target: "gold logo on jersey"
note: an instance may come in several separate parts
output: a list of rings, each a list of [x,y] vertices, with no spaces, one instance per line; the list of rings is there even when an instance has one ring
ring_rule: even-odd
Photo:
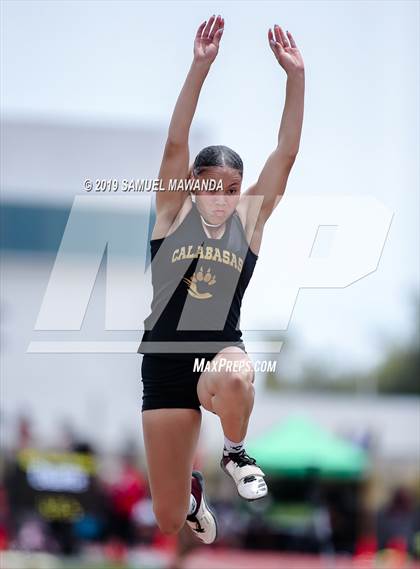
[[[212,297],[214,295],[210,292],[199,292],[198,287],[199,284],[202,289],[202,285],[213,286],[216,282],[216,278],[209,267],[206,272],[203,271],[203,267],[201,266],[198,272],[194,272],[191,279],[185,277],[183,280],[185,282],[189,285],[188,292],[193,298],[200,299],[207,299]]]
[[[198,246],[188,245],[190,246],[183,246],[173,251],[172,258],[172,263],[182,260],[189,259],[193,259],[198,257],[206,261],[220,262],[233,268],[241,272],[243,265],[243,259],[241,256],[237,255],[229,250],[223,249],[219,249],[218,247],[208,246],[204,247],[200,245]]]

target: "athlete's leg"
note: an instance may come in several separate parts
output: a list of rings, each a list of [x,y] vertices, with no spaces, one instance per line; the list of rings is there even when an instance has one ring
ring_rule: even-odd
[[[203,407],[219,416],[225,437],[225,446],[220,464],[222,468],[235,482],[239,495],[248,500],[256,500],[264,497],[268,491],[264,478],[264,473],[253,458],[246,454],[243,444],[246,435],[248,424],[254,401],[254,370],[251,361],[246,353],[239,348],[229,347],[217,354],[213,360],[216,369],[203,372],[200,377],[197,388],[198,396]],[[230,362],[231,366],[223,365],[219,366],[219,361]]]
[[[173,534],[179,532],[186,520],[190,503],[191,479],[194,455],[199,435],[201,423],[201,411],[194,409],[177,409],[164,408],[158,409],[146,410],[142,412],[143,433],[148,467],[148,474],[154,512],[161,531],[166,534]]]
[[[241,442],[245,437],[254,402],[254,373],[252,362],[247,354],[241,348],[231,346],[222,350],[212,359],[212,365],[218,366],[222,362],[227,364],[216,367],[216,371],[204,371],[200,376],[197,387],[197,391],[200,402],[204,408],[218,415],[221,421],[224,435],[233,442]]]

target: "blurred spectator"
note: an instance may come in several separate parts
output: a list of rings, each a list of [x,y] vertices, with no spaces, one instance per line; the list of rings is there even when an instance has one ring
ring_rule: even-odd
[[[146,479],[140,472],[135,464],[134,458],[130,455],[123,456],[121,469],[119,477],[115,482],[109,485],[108,490],[111,510],[109,518],[109,534],[113,537],[118,537],[128,544],[132,545],[136,540],[135,508],[138,507],[138,503],[147,498],[148,492]]]
[[[389,503],[378,512],[377,521],[377,531],[379,548],[382,549],[395,547],[400,551],[402,547],[406,552],[414,552],[414,541],[416,533],[420,530],[420,519],[418,506],[416,507],[414,496],[405,488],[399,487],[394,490]]]
[[[43,551],[50,551],[55,548],[55,543],[52,541],[45,523],[37,514],[29,514],[22,519],[17,532],[14,543],[14,548],[24,551],[30,552]]]

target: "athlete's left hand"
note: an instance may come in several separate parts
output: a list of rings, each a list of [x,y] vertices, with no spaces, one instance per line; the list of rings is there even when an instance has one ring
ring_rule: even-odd
[[[274,27],[274,34],[270,27],[268,34],[268,38],[270,46],[277,60],[286,72],[288,74],[295,72],[304,70],[304,64],[303,59],[297,47],[292,35],[288,30],[285,34],[281,27],[276,24]]]

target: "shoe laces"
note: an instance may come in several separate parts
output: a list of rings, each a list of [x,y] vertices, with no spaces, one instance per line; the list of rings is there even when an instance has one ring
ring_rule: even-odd
[[[256,463],[256,459],[252,458],[248,455],[246,454],[245,449],[243,449],[238,453],[229,453],[229,458],[239,466],[242,467],[248,465],[255,465]]]

